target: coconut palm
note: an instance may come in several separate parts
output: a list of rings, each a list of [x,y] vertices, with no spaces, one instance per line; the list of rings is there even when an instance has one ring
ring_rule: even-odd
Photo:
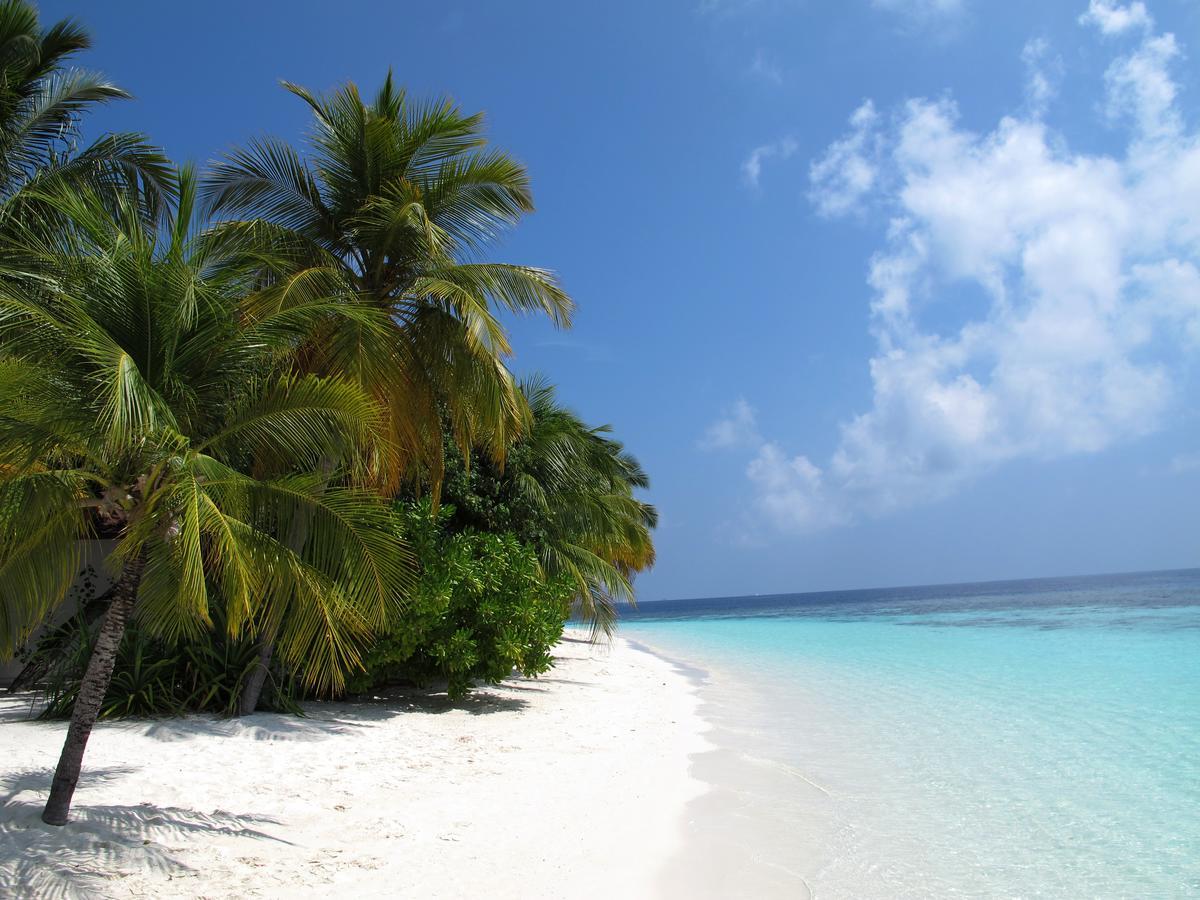
[[[91,46],[89,35],[78,23],[66,19],[42,30],[36,8],[23,0],[0,0],[0,224],[22,217],[27,227],[46,215],[46,208],[28,209],[35,196],[28,188],[46,189],[50,184],[84,186],[105,192],[139,183],[141,197],[153,207],[172,192],[172,172],[166,160],[138,134],[107,135],[82,150],[78,149],[80,117],[95,105],[129,97],[127,93],[96,73],[65,66],[68,59]]]
[[[355,461],[379,445],[383,419],[377,403],[354,381],[334,376],[296,375],[287,362],[314,325],[336,314],[361,331],[386,327],[368,314],[332,303],[265,316],[249,316],[239,306],[246,286],[212,250],[194,239],[195,177],[187,168],[180,175],[179,208],[158,229],[147,224],[142,201],[106,199],[88,191],[37,197],[71,225],[50,240],[34,229],[19,249],[39,274],[22,285],[0,287],[0,655],[9,653],[61,602],[79,566],[81,541],[101,534],[117,541],[110,561],[116,584],[83,680],[43,818],[52,825],[66,822],[85,747],[106,690],[125,625],[134,615],[145,630],[169,639],[188,639],[209,626],[212,605],[220,603],[231,634],[271,626],[284,662],[316,691],[337,690],[373,633],[387,625],[401,605],[409,566],[389,512],[373,492],[354,487]],[[294,533],[301,522],[303,538],[289,544],[278,537]]]
[[[380,476],[383,487],[392,488],[402,476],[428,478],[436,487],[442,471],[443,424],[447,423],[464,452],[481,442],[499,459],[528,414],[503,360],[511,350],[497,310],[544,312],[560,325],[568,325],[573,304],[548,270],[479,260],[493,240],[533,208],[526,169],[507,154],[486,147],[481,115],[467,115],[448,101],[417,103],[396,87],[390,72],[372,101],[366,103],[352,83],[322,98],[293,83],[284,86],[308,104],[315,120],[306,158],[282,141],[265,138],[227,156],[211,169],[207,194],[213,212],[226,219],[213,238],[239,248],[266,287],[258,296],[266,308],[336,295],[345,302],[386,311],[394,325],[387,360],[365,351],[358,333],[344,329],[322,336],[312,354],[334,369],[355,372],[385,403],[387,420],[398,455]]]
[[[391,455],[374,461],[377,487],[393,492],[402,480],[431,485],[436,500],[442,478],[445,425],[464,454],[480,444],[497,460],[528,421],[528,411],[504,362],[511,349],[496,311],[542,311],[560,325],[568,324],[573,305],[549,271],[532,267],[479,261],[492,240],[533,208],[526,170],[507,154],[486,148],[480,115],[466,115],[449,102],[414,103],[389,75],[371,103],[365,102],[352,83],[322,98],[294,84],[284,86],[310,106],[315,122],[306,158],[281,141],[264,137],[213,166],[206,191],[212,212],[225,220],[209,237],[216,244],[239,255],[260,286],[251,301],[260,314],[277,314],[295,305],[337,297],[346,306],[384,312],[393,327],[385,340],[341,322],[316,335],[297,357],[298,371],[351,373],[383,403]],[[241,711],[254,710],[272,651],[269,639],[262,647],[262,662],[247,681]]]
[[[655,554],[651,531],[657,524],[657,509],[635,497],[635,491],[649,488],[649,479],[637,460],[610,436],[611,426],[588,427],[576,414],[559,403],[554,387],[538,376],[524,381],[520,387],[531,408],[533,425],[521,442],[522,460],[511,476],[514,492],[542,516],[542,538],[537,547],[546,576],[568,575],[577,585],[577,614],[592,623],[594,637],[612,632],[617,618],[617,601],[634,601],[632,575],[653,565]]]
[[[512,532],[535,548],[546,578],[567,577],[576,585],[576,614],[592,623],[593,638],[611,634],[617,620],[617,603],[634,600],[633,575],[653,565],[655,554],[651,532],[657,522],[656,508],[638,499],[634,492],[648,488],[649,480],[637,460],[610,436],[610,426],[591,427],[559,402],[554,387],[538,376],[524,380],[519,386],[531,410],[531,426],[510,449],[502,469],[484,461],[447,483],[458,526]]]

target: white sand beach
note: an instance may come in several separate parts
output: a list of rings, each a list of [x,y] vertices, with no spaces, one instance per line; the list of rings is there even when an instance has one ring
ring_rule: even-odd
[[[690,680],[669,663],[617,639],[609,649],[564,641],[556,668],[538,680],[517,679],[452,705],[442,696],[402,691],[365,702],[314,704],[305,719],[261,713],[238,721],[195,716],[180,720],[103,722],[92,735],[70,825],[60,829],[44,825],[39,818],[66,724],[28,721],[29,697],[3,697],[0,723],[0,895],[25,897],[459,897],[522,898],[655,897],[670,893],[662,878],[669,860],[683,848],[686,804],[706,789],[689,774],[691,756],[707,747]]]

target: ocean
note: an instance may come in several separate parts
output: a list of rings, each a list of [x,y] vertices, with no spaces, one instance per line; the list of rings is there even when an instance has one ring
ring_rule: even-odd
[[[856,898],[1017,898],[1200,897],[1200,570],[858,591],[648,602],[625,614],[621,634],[686,666],[699,682],[714,749],[695,759],[695,773],[714,788],[691,810],[689,849],[674,871],[709,896]]]

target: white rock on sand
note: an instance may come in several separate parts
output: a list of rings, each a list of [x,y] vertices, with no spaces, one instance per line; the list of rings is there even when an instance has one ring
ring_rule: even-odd
[[[689,756],[705,748],[697,700],[686,677],[666,662],[618,639],[610,649],[570,642],[559,645],[557,668],[538,680],[517,679],[452,706],[442,697],[407,692],[361,703],[315,704],[304,719],[261,713],[239,721],[200,717],[175,720],[100,723],[91,737],[70,825],[46,827],[39,816],[66,726],[27,721],[28,699],[4,698],[0,722],[0,895],[27,897],[306,897],[661,897],[663,865],[683,846],[685,804],[705,790],[689,773]]]

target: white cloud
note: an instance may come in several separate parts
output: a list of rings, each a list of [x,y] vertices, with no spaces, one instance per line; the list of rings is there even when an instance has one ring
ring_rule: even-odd
[[[754,445],[762,441],[757,426],[757,420],[755,411],[744,398],[739,398],[719,419],[710,425],[699,442],[701,449],[710,450],[736,448]]]
[[[756,52],[748,70],[749,75],[764,82],[776,86],[783,85],[783,70],[777,63],[761,49]]]
[[[851,129],[847,136],[831,144],[822,158],[810,165],[810,198],[821,214],[827,216],[842,215],[858,208],[861,200],[874,187],[878,174],[880,146],[880,137],[876,129],[878,117],[872,101],[867,100],[857,108],[850,118]]]
[[[1088,10],[1079,17],[1079,23],[1095,25],[1104,35],[1109,36],[1120,34],[1134,28],[1149,32],[1153,27],[1153,20],[1143,2],[1134,2],[1127,5],[1120,5],[1110,0],[1090,0]]]
[[[874,400],[869,409],[842,425],[838,447],[823,467],[770,443],[762,444],[747,473],[760,511],[779,526],[803,529],[937,499],[986,472],[1017,459],[1044,459],[1097,451],[1158,429],[1176,404],[1187,356],[1200,348],[1200,134],[1185,127],[1168,67],[1178,52],[1173,36],[1146,33],[1136,48],[1113,63],[1106,77],[1107,108],[1125,134],[1125,150],[1118,156],[1076,152],[1042,120],[1036,103],[1023,115],[1004,117],[986,134],[966,129],[951,100],[913,99],[882,127],[871,106],[812,168],[812,200],[828,216],[870,208],[888,229],[870,264],[872,331],[878,345],[870,364]],[[1135,9],[1104,6],[1103,11],[1139,16]]]
[[[1149,141],[1177,138],[1182,128],[1182,121],[1176,105],[1176,86],[1169,72],[1169,63],[1180,53],[1172,33],[1155,37],[1147,37],[1136,51],[1115,61],[1108,69],[1105,76],[1108,92],[1106,108],[1110,117],[1115,120],[1129,118],[1135,123],[1140,141]]]
[[[755,148],[742,164],[742,172],[744,181],[751,187],[758,187],[764,161],[771,159],[783,160],[793,156],[799,146],[793,138],[783,138],[783,139]]]
[[[766,516],[771,524],[784,530],[805,531],[840,523],[843,514],[832,498],[825,496],[823,473],[806,456],[789,457],[779,445],[773,442],[766,442],[760,446],[757,454],[748,465],[746,474],[758,493],[758,511]]]
[[[1044,115],[1051,101],[1056,96],[1063,73],[1063,62],[1060,57],[1052,56],[1049,42],[1044,38],[1036,38],[1028,41],[1023,48],[1021,57],[1026,69],[1026,99],[1028,110],[1032,116],[1037,117]]]

